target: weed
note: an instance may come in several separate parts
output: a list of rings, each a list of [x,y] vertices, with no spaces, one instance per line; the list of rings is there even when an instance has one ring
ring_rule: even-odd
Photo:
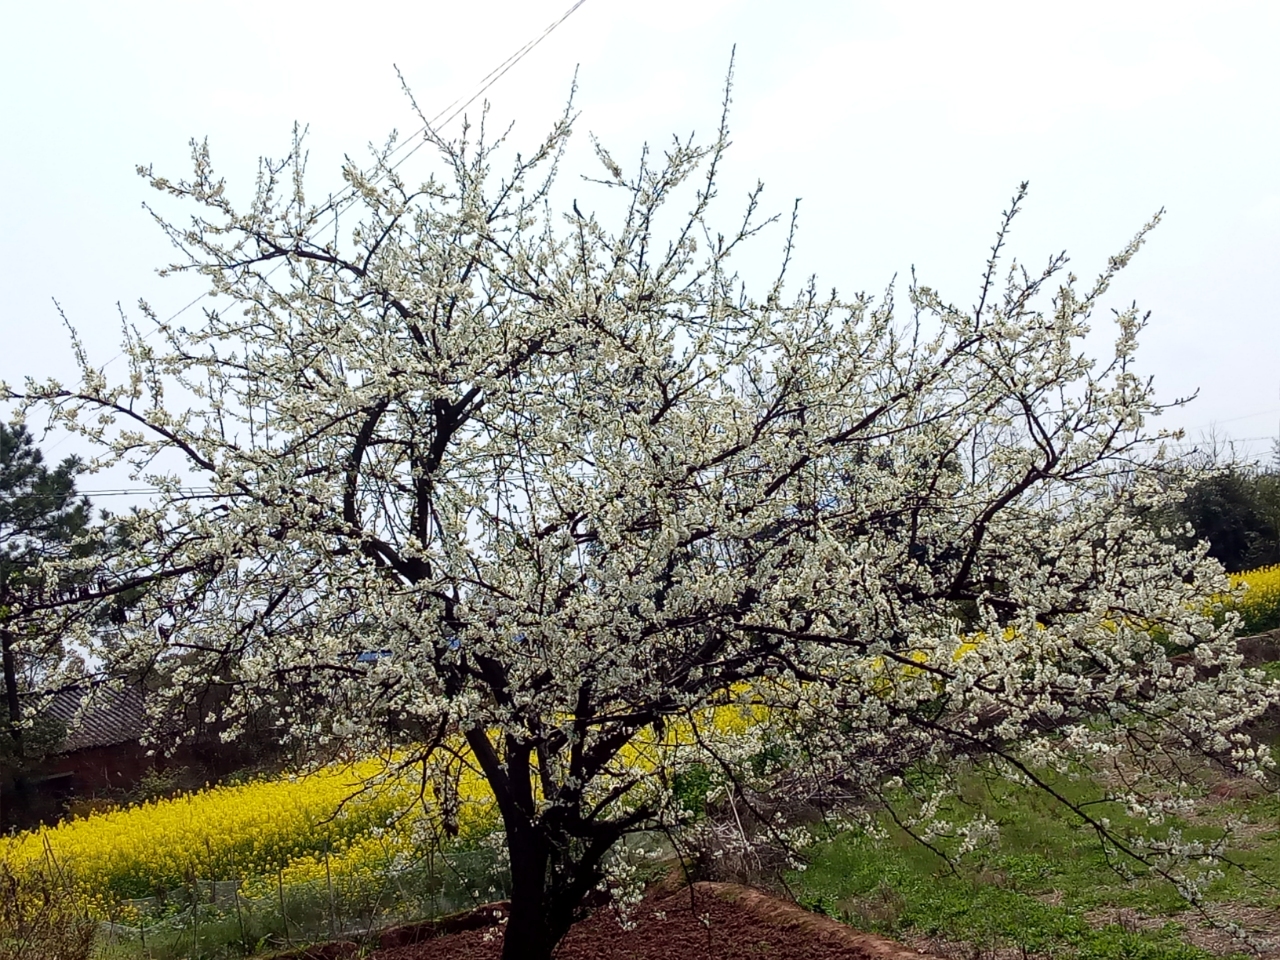
[[[886,821],[887,840],[855,831],[826,836],[808,851],[809,868],[787,878],[800,903],[863,928],[898,937],[914,936],[967,945],[984,956],[999,948],[1086,960],[1208,960],[1209,952],[1184,942],[1186,931],[1170,920],[1188,907],[1171,885],[1132,862],[1130,878],[1106,858],[1093,832],[1037,791],[985,781],[976,776],[965,784],[957,804],[1001,824],[1000,847],[985,847],[949,864]],[[1174,822],[1188,837],[1221,837],[1228,820],[1245,818],[1256,826],[1238,835],[1228,855],[1253,873],[1231,869],[1208,890],[1211,900],[1275,906],[1280,878],[1280,799],[1274,794],[1213,800],[1186,822]],[[1101,797],[1101,787],[1086,777],[1056,785],[1077,801]],[[1143,825],[1109,809],[1113,824],[1136,831]],[[1087,914],[1141,918],[1141,922],[1119,923],[1086,919]]]
[[[97,925],[79,906],[75,897],[51,870],[38,867],[14,872],[7,863],[0,861],[0,960],[46,960],[57,957],[61,960],[87,960],[92,954]]]

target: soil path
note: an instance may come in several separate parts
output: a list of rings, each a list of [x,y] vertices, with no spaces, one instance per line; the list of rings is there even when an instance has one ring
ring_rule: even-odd
[[[607,909],[576,925],[557,949],[556,960],[789,960],[930,960],[925,955],[893,941],[857,931],[841,923],[743,886],[700,883],[675,893],[660,893],[646,898],[633,912],[634,929],[623,931],[612,911]],[[374,952],[369,960],[498,960],[503,942],[499,925],[450,933]]]

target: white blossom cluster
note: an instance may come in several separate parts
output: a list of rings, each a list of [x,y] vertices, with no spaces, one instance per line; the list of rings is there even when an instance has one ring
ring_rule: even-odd
[[[972,310],[914,282],[904,298],[824,295],[812,281],[789,294],[784,273],[758,290],[731,271],[730,256],[763,226],[753,193],[745,219],[726,235],[710,225],[728,127],[707,146],[681,141],[629,174],[597,145],[617,223],[550,211],[555,168],[573,127],[568,114],[538,148],[500,175],[501,140],[438,141],[444,174],[412,187],[382,158],[373,173],[345,172],[359,199],[359,222],[325,240],[311,234],[330,211],[306,198],[300,155],[263,169],[251,204],[234,207],[200,144],[192,180],[151,182],[195,208],[189,224],[165,224],[186,269],[202,272],[222,305],[190,329],[161,324],[158,339],[128,334],[129,376],[117,383],[83,360],[80,384],[32,381],[12,394],[100,444],[103,462],[126,462],[163,493],[133,519],[114,583],[146,583],[126,623],[99,652],[114,670],[158,677],[173,706],[204,700],[234,737],[248,718],[270,716],[281,735],[318,750],[449,749],[484,772],[503,816],[515,887],[511,924],[520,925],[524,900],[575,904],[602,880],[604,856],[623,835],[689,821],[676,784],[684,770],[711,769],[718,790],[756,797],[805,781],[866,799],[911,767],[987,758],[1020,779],[1123,755],[1133,761],[1132,809],[1152,802],[1157,752],[1195,750],[1257,775],[1270,760],[1240,729],[1277,697],[1274,687],[1242,668],[1229,621],[1215,626],[1211,606],[1228,581],[1203,551],[1169,547],[1147,518],[1174,495],[1147,423],[1160,409],[1133,359],[1144,317],[1133,307],[1114,314],[1114,353],[1097,361],[1081,347],[1092,315],[1152,224],[1083,286],[1056,256],[1040,271],[998,264],[1022,192],[1009,209]],[[724,722],[734,704],[756,712],[754,722]],[[982,822],[961,834],[975,845],[990,832]]]

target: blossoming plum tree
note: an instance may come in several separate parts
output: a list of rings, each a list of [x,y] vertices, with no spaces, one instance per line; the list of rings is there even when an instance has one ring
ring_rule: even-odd
[[[1216,626],[1207,610],[1227,581],[1211,559],[1161,543],[1139,516],[1168,497],[1146,423],[1161,409],[1133,361],[1143,317],[1134,307],[1116,312],[1114,354],[1095,362],[1081,346],[1089,318],[1152,224],[1083,287],[1057,255],[1039,272],[998,266],[1023,190],[1006,213],[973,309],[960,309],[913,281],[905,320],[892,297],[822,295],[814,281],[787,292],[788,239],[778,279],[753,286],[731,272],[731,256],[764,226],[754,191],[736,228],[721,234],[710,223],[729,134],[724,121],[708,145],[676,140],[657,164],[647,151],[630,174],[597,144],[614,217],[552,212],[555,174],[574,122],[567,112],[537,149],[495,173],[504,145],[471,128],[452,142],[430,133],[445,173],[411,187],[382,150],[371,171],[344,169],[360,215],[306,199],[301,151],[263,168],[251,204],[235,206],[199,144],[190,181],[144,175],[195,210],[189,224],[164,223],[187,269],[207,276],[220,307],[190,329],[160,322],[155,337],[126,336],[130,375],[117,384],[85,360],[80,384],[32,381],[10,394],[100,444],[105,460],[125,461],[163,493],[133,520],[118,587],[142,569],[153,579],[109,655],[114,669],[159,671],[176,703],[213,683],[229,719],[272,704],[300,743],[358,748],[394,742],[479,765],[501,812],[513,878],[505,957],[547,957],[607,872],[610,852],[629,834],[688,822],[676,783],[686,764],[715,770],[729,791],[802,776],[864,797],[915,766],[979,757],[1051,790],[1042,770],[1124,753],[1137,807],[1159,751],[1195,748],[1249,772],[1267,761],[1238,730],[1275,692],[1240,666],[1228,623]],[[710,710],[751,705],[754,722],[709,723]],[[348,232],[316,230],[339,212]]]

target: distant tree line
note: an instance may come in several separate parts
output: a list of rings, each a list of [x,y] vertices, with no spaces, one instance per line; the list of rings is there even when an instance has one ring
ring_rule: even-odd
[[[1209,472],[1192,484],[1186,497],[1181,503],[1169,509],[1170,528],[1176,530],[1189,523],[1195,534],[1174,533],[1181,547],[1201,540],[1208,540],[1210,553],[1228,572],[1238,572],[1280,563],[1280,444],[1279,440],[1271,463],[1231,461]]]

